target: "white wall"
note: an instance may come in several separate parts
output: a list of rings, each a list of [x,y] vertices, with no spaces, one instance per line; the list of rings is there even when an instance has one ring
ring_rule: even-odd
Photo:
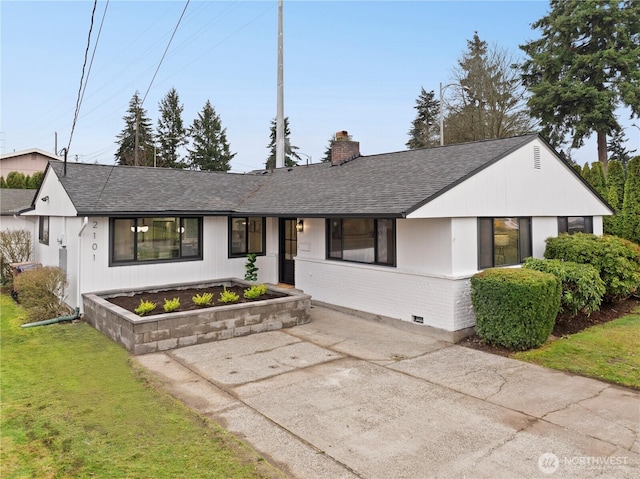
[[[37,242],[37,219],[32,217],[18,216],[0,216],[0,231],[6,231],[25,230],[29,232],[31,236],[31,259],[34,259],[35,255],[35,245]]]
[[[436,218],[434,219],[418,219],[414,220],[400,219],[396,221],[396,237],[397,269],[420,274],[424,273],[444,275],[448,275],[452,273],[451,264],[452,245],[451,240],[451,220],[447,218]]]
[[[298,257],[296,261],[296,287],[313,296],[311,299],[375,314],[412,322],[414,315],[422,317],[426,325],[450,331],[455,331],[473,325],[474,320],[473,313],[464,305],[458,290],[464,290],[468,279],[454,280],[440,277],[401,271],[396,268],[375,266],[336,261],[327,261]]]
[[[37,245],[37,260],[46,265],[59,266],[59,250],[61,246],[55,239],[66,233],[67,255],[67,273],[70,284],[70,293],[66,301],[71,307],[80,306],[78,299],[78,277],[80,284],[80,293],[119,289],[137,288],[159,286],[175,283],[211,280],[228,277],[244,278],[246,258],[228,258],[228,234],[226,217],[204,217],[203,222],[203,259],[195,261],[109,266],[109,219],[105,217],[90,217],[79,239],[84,218],[70,218],[50,217],[50,245]],[[267,222],[267,254],[257,258],[258,278],[259,282],[277,282],[277,220],[269,218]]]
[[[527,216],[597,216],[611,214],[609,210],[541,140],[535,140],[483,170],[409,215],[410,218],[440,217],[466,217]],[[534,147],[538,147],[540,152],[540,169],[534,168]]]

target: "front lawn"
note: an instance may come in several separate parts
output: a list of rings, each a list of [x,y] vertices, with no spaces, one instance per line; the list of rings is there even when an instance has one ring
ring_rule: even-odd
[[[64,324],[22,329],[24,311],[5,295],[0,295],[0,385],[2,413],[0,423],[0,475],[3,479],[33,477],[219,478],[271,478],[284,476],[243,443],[217,425],[196,414],[157,388],[151,376],[129,359],[128,353],[85,323]]]
[[[514,358],[538,364],[547,367],[566,371],[603,380],[630,387],[640,389],[640,311],[640,307],[630,314],[610,322],[588,328],[578,333],[570,335],[548,343],[537,349],[513,354]]]

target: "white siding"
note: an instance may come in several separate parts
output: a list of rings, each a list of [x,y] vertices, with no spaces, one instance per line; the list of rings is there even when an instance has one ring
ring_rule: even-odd
[[[609,210],[573,173],[541,140],[535,140],[483,170],[409,215],[410,218],[442,217],[551,216],[597,216],[610,214]],[[534,168],[534,150],[536,146],[540,148],[541,156],[540,169]]]
[[[23,213],[28,216],[68,216],[75,217],[77,212],[67,193],[66,193],[54,171],[50,168],[47,172],[44,179],[35,201],[35,210]],[[42,200],[46,197],[46,201]]]
[[[227,237],[227,217],[206,217],[203,221],[203,261],[172,262],[147,264],[141,263],[123,266],[109,266],[109,219],[105,217],[88,218],[88,222],[79,241],[78,235],[82,227],[83,218],[62,218],[52,217],[50,224],[50,245],[37,245],[37,260],[46,265],[59,266],[59,251],[61,247],[55,239],[66,233],[67,255],[67,270],[70,286],[70,293],[67,299],[68,304],[73,307],[79,305],[77,293],[78,289],[78,275],[80,279],[80,293],[127,288],[135,289],[184,282],[202,281],[230,277],[244,278],[246,258],[228,258]],[[267,254],[257,258],[258,276],[259,282],[277,282],[277,219],[267,219]],[[78,270],[78,259],[81,265]]]

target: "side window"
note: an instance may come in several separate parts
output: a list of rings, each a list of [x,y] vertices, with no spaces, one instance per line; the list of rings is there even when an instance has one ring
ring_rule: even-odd
[[[49,230],[50,216],[39,216],[39,229],[38,238],[40,243],[47,245],[49,244]]]
[[[235,257],[244,256],[250,253],[261,255],[265,255],[266,229],[266,219],[263,217],[229,217],[229,257]]]
[[[558,234],[565,233],[573,234],[578,232],[587,233],[593,233],[593,216],[566,216],[564,217],[558,217]]]
[[[506,266],[520,264],[526,257],[531,256],[532,245],[531,222],[530,218],[505,217],[501,218],[478,218],[478,270],[498,266]]]

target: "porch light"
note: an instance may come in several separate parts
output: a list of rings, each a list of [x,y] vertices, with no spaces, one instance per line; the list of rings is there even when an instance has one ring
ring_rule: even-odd
[[[304,230],[304,224],[303,220],[299,220],[297,223],[296,228],[298,232],[303,232]]]

